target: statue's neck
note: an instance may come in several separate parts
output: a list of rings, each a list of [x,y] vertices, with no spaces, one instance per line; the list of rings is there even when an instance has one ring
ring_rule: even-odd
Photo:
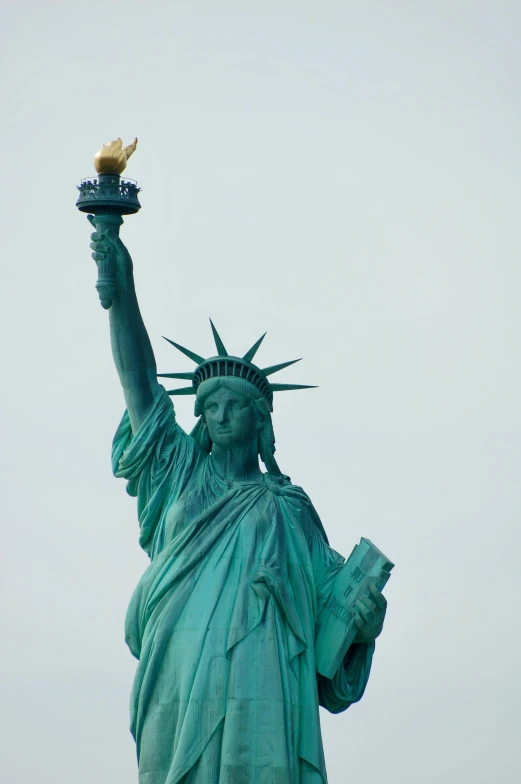
[[[256,444],[252,443],[245,446],[227,450],[221,448],[213,444],[210,457],[215,471],[220,477],[229,481],[247,481],[260,482],[262,478],[262,473],[260,469]]]

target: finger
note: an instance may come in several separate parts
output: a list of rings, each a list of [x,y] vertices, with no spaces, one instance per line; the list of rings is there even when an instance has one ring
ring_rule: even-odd
[[[90,248],[95,251],[103,252],[105,253],[109,251],[109,247],[106,243],[99,241],[97,241],[90,244]]]
[[[366,628],[366,625],[362,619],[358,615],[354,614],[353,616],[354,622],[357,628],[362,631],[362,630]]]
[[[372,601],[369,597],[365,596],[361,596],[359,600],[369,611],[374,612],[376,611],[377,607],[376,603]]]
[[[370,590],[372,598],[380,610],[385,610],[387,606],[387,600],[381,592],[374,583],[370,585]]]
[[[106,237],[105,236],[104,232],[96,231],[90,235],[90,239],[93,241],[98,241],[102,240]]]
[[[92,258],[96,261],[103,261],[106,259],[107,255],[106,253],[100,252],[95,252],[91,254]]]
[[[357,600],[354,606],[359,613],[363,620],[367,623],[371,623],[374,619],[374,613],[364,606],[360,600]]]

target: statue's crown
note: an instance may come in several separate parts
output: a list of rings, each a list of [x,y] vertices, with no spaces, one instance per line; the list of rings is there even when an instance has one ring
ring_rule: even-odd
[[[168,373],[160,373],[157,377],[191,380],[192,386],[167,391],[169,395],[187,395],[196,394],[198,388],[201,383],[212,378],[221,377],[237,377],[249,382],[256,387],[272,408],[273,398],[273,392],[280,391],[313,388],[309,385],[285,384],[270,383],[267,377],[278,371],[301,360],[298,359],[285,362],[262,369],[251,363],[266,334],[262,335],[243,357],[229,355],[212,321],[210,321],[218,355],[207,359],[195,353],[167,338],[164,339],[198,364],[194,372]]]

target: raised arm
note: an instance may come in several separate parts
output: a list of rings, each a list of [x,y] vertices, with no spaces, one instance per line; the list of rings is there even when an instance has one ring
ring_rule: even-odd
[[[92,256],[97,263],[103,262],[109,253],[113,255],[117,272],[117,291],[109,311],[111,344],[114,360],[123,390],[133,432],[137,430],[146,418],[151,408],[159,388],[156,376],[156,365],[152,347],[140,311],[135,290],[131,257],[115,230],[109,228],[104,232],[96,231],[91,236]]]

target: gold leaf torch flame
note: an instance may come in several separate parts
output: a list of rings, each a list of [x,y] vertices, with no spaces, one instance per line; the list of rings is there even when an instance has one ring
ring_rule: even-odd
[[[94,163],[96,170],[99,174],[106,174],[110,173],[121,174],[124,170],[126,166],[128,158],[132,155],[136,148],[138,139],[136,137],[131,144],[122,149],[122,140],[119,138],[114,141],[112,141],[105,145],[95,154]]]

